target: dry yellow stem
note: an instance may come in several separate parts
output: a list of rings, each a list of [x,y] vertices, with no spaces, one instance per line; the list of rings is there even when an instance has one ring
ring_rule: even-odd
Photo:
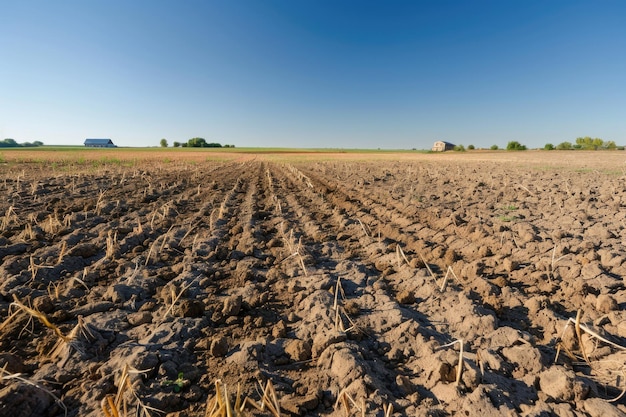
[[[463,351],[464,349],[463,344],[463,340],[459,339],[460,348],[459,357],[459,361],[457,366],[456,385],[460,385],[459,384],[461,380],[463,368]]]
[[[580,308],[577,312],[577,314],[575,322],[575,329],[578,340],[579,346],[584,359],[587,363],[591,363],[586,353],[582,338],[580,323],[581,315],[582,315],[582,311]]]
[[[57,326],[51,323],[48,319],[46,315],[38,311],[23,304],[14,293],[13,296],[14,301],[12,304],[33,317],[37,318],[39,321],[47,327],[53,330],[57,336],[65,342],[69,342],[69,339],[64,335]]]

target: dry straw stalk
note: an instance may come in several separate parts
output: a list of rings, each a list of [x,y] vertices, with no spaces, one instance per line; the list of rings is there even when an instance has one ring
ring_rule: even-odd
[[[560,339],[562,339],[564,334],[571,323],[574,327],[578,344],[580,348],[582,356],[587,364],[591,363],[589,358],[585,350],[582,335],[583,332],[589,335],[589,336],[607,344],[619,350],[626,351],[626,347],[620,345],[602,336],[596,331],[592,329],[582,322],[581,324],[582,310],[578,310],[577,315],[575,319],[569,318],[562,332]],[[557,346],[557,353],[555,359],[557,363],[561,348],[563,348],[561,342]]]
[[[237,391],[234,402],[231,402],[227,388],[219,379],[215,381],[215,388],[216,392],[214,397],[210,398],[207,402],[205,417],[235,417],[244,416],[245,409],[248,405],[262,412],[266,411],[275,417],[281,417],[279,400],[271,380],[269,379],[264,389],[260,383],[262,393],[260,402],[255,401],[246,396],[242,401],[241,394],[241,387],[238,383]]]
[[[130,404],[133,399],[136,404],[137,411],[135,415],[138,417],[150,417],[152,413],[161,414],[165,414],[161,410],[147,405],[142,402],[137,393],[133,388],[130,378],[130,374],[139,374],[148,371],[139,371],[131,368],[126,364],[123,368],[118,383],[118,389],[116,395],[109,394],[104,397],[101,402],[101,407],[105,417],[129,417],[128,409]],[[131,400],[128,399],[128,394],[130,394]]]

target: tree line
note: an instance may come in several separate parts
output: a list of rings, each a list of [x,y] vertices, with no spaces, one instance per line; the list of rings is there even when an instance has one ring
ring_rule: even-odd
[[[577,138],[574,144],[566,141],[562,142],[555,146],[549,143],[544,146],[544,149],[549,150],[557,149],[560,150],[583,149],[584,150],[597,150],[601,149],[614,150],[624,147],[618,147],[614,141],[605,141],[600,138],[592,138],[588,136]]]
[[[556,145],[548,143],[542,148],[545,150],[624,150],[625,146],[617,146],[614,141],[606,141],[600,138],[592,138],[588,136],[584,137],[578,137],[574,143],[567,141],[562,142]],[[517,141],[509,141],[506,147],[506,150],[527,150],[526,146]],[[454,148],[455,151],[465,151],[466,149],[463,145],[456,145]],[[488,149],[495,150],[500,149],[498,145],[493,145]],[[466,148],[470,150],[475,149],[474,145],[470,145]]]
[[[39,141],[19,143],[15,141],[16,140],[9,138],[3,139],[5,140],[0,141],[0,148],[22,147],[35,147],[44,145],[43,142]]]
[[[180,143],[182,142],[174,141],[172,146],[176,148],[181,147],[218,148],[233,148],[236,146],[227,144],[222,146],[222,144],[213,142],[213,143],[208,142],[203,138],[200,137],[190,138],[187,142]],[[169,145],[167,140],[164,137],[160,142],[160,147],[168,147]]]

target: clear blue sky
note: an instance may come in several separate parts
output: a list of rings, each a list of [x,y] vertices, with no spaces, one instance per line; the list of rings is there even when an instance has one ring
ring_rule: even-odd
[[[626,144],[626,1],[527,0],[457,1],[192,0],[178,1],[142,0],[1,1],[0,6],[0,138],[13,138],[19,142],[40,140],[47,144],[81,144],[86,137],[111,138],[120,146],[157,146],[161,138],[183,142],[193,137],[239,146],[339,147],[344,148],[429,148],[435,139],[487,148],[516,140],[530,147],[575,140],[578,136],[591,136]]]

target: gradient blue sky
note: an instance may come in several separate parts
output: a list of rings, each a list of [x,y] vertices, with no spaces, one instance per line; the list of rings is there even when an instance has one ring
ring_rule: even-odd
[[[590,135],[626,145],[626,1],[556,1],[375,1],[269,0],[162,1],[158,0],[0,1],[0,138],[13,138],[19,142],[40,140],[47,144],[80,144],[88,137],[110,137],[120,146],[157,146],[161,138],[183,142],[196,135],[220,143],[241,146],[335,147],[342,148],[429,148],[435,139],[483,147],[515,140],[534,148]]]

